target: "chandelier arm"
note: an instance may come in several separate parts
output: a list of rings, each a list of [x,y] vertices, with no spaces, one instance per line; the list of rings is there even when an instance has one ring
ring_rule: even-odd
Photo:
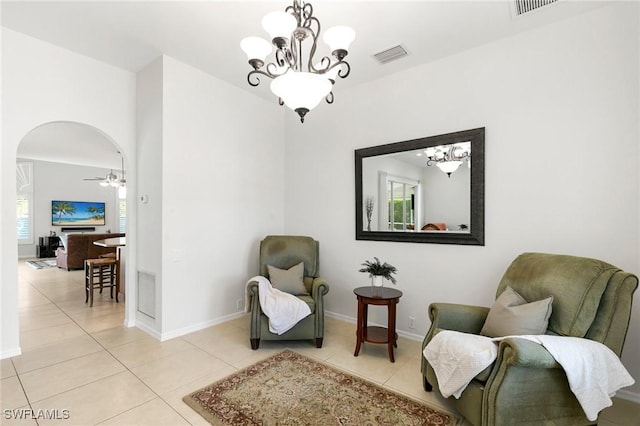
[[[339,60],[341,61],[336,62],[324,71],[325,73],[328,72],[334,68],[339,67],[341,67],[338,73],[338,76],[344,79],[345,78],[349,76],[350,72],[350,64],[343,60]]]
[[[282,72],[278,72],[278,66],[274,63],[270,63],[265,67],[266,73],[272,79],[284,74],[285,74],[288,69],[287,67],[283,66],[279,67],[283,70]]]
[[[247,76],[247,80],[249,85],[253,87],[255,87],[259,85],[261,81],[257,74],[263,75],[269,78],[273,79],[275,76],[271,74],[261,70],[252,70]]]
[[[310,19],[313,15],[313,6],[309,3],[307,3],[302,7],[301,12],[301,17],[302,17],[306,20]]]
[[[325,100],[328,104],[332,104],[334,100],[334,95],[332,90],[325,98]]]
[[[314,59],[317,47],[318,38],[321,32],[321,25],[318,19],[310,15],[308,19],[305,20],[304,24],[304,28],[308,29],[312,38],[313,42],[309,52],[308,65],[308,70],[311,72],[314,68]],[[310,6],[310,4],[306,4]]]
[[[311,61],[309,63],[309,70],[312,72],[322,74],[327,73],[331,68],[331,61],[329,57],[325,56],[320,60],[318,64],[318,68],[314,67]]]

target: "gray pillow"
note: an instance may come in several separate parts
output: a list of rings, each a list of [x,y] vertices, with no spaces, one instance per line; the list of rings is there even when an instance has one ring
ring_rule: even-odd
[[[309,294],[304,285],[303,279],[304,271],[304,263],[300,262],[299,264],[293,266],[287,270],[282,269],[269,265],[267,267],[270,281],[273,287],[281,291],[295,295],[307,295]]]
[[[498,337],[514,335],[530,335],[543,334],[546,332],[552,309],[553,296],[537,301],[529,303],[511,287],[507,286],[503,293],[498,297],[489,312],[480,334],[491,337]]]

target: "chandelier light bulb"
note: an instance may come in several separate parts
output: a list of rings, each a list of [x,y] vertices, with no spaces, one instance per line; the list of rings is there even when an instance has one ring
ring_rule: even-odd
[[[263,64],[266,57],[268,55],[272,52],[273,49],[271,43],[264,39],[259,37],[255,37],[247,37],[241,40],[240,46],[247,56],[250,63],[255,60],[259,61]]]
[[[328,79],[318,74],[306,72],[295,72],[290,69],[287,73],[274,79],[271,84],[271,89],[274,94],[282,99],[285,104],[300,115],[302,123],[304,120],[304,115],[310,110],[317,106],[324,97],[328,95],[331,90],[332,84]]]
[[[335,26],[326,30],[323,36],[324,42],[329,46],[332,53],[336,56],[341,55],[340,59],[347,55],[350,44],[355,40],[355,31],[347,26]]]
[[[438,162],[436,165],[439,169],[445,173],[450,177],[453,172],[455,172],[462,163],[461,161],[446,161],[442,162]]]
[[[279,48],[284,47],[294,31],[297,27],[297,22],[294,16],[286,12],[271,12],[264,16],[262,20],[262,26],[269,34],[274,44]]]

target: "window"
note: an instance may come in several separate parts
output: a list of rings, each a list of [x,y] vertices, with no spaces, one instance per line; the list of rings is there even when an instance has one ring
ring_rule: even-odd
[[[388,230],[403,230],[414,229],[415,225],[415,203],[414,203],[417,184],[413,183],[398,182],[390,179],[388,182],[387,194],[389,219],[388,222]]]
[[[17,195],[16,204],[17,210],[16,214],[17,224],[17,236],[18,244],[33,244],[34,240],[33,233],[33,187],[32,183],[33,177],[33,163],[27,162],[20,162],[16,164],[16,173]]]
[[[17,236],[19,244],[33,244],[32,223],[32,198],[31,193],[17,193]]]

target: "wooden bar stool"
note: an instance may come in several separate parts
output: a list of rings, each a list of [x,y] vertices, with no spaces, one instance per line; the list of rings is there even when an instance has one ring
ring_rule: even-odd
[[[93,293],[95,288],[99,288],[101,294],[104,287],[110,288],[110,295],[113,300],[114,294],[114,287],[116,303],[118,303],[119,283],[117,267],[117,260],[110,258],[101,258],[99,259],[89,259],[85,260],[85,295],[86,293],[85,303],[90,302],[89,306],[93,307]]]

